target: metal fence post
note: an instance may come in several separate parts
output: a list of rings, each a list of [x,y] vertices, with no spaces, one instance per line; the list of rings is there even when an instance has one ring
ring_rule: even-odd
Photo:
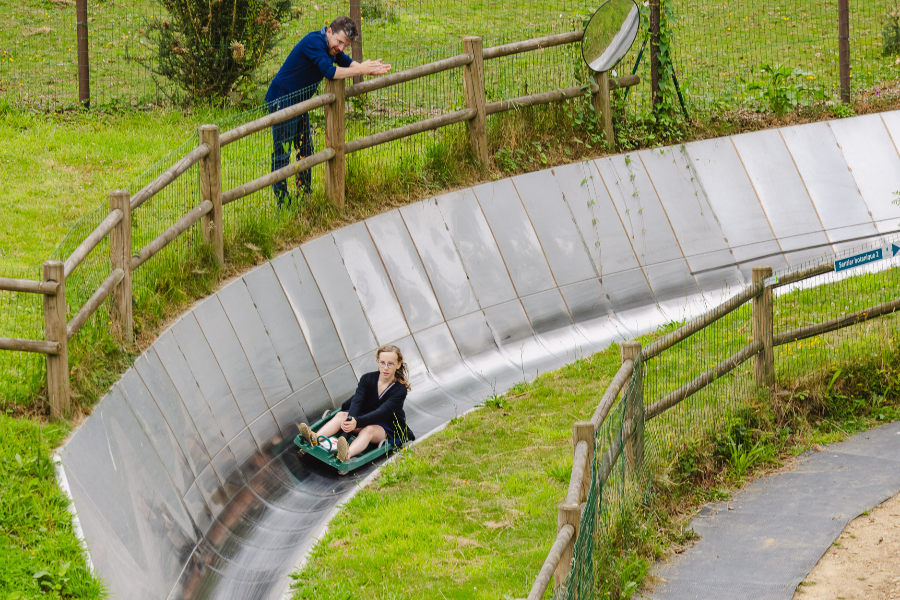
[[[558,507],[558,532],[566,525],[572,525],[574,529],[574,533],[571,540],[561,554],[559,562],[554,573],[555,585],[557,588],[565,583],[566,579],[572,571],[575,545],[577,539],[581,515],[581,509],[580,505],[574,504],[560,504]]]
[[[215,125],[204,125],[199,128],[199,140],[201,144],[207,144],[211,150],[200,162],[201,201],[210,200],[213,205],[212,210],[202,217],[202,228],[204,239],[212,245],[217,262],[220,267],[224,269],[223,212],[221,181],[221,150],[219,136],[219,127]]]
[[[850,87],[851,82],[850,41],[850,19],[849,0],[838,0],[838,12],[839,22],[838,27],[839,59],[841,97],[842,103],[849,104],[851,100]]]
[[[767,285],[760,294],[752,300],[752,333],[753,339],[763,341],[763,350],[753,358],[754,381],[758,384],[774,389],[774,356],[773,333],[773,289]],[[753,268],[753,279],[754,283],[772,276],[773,271],[770,266],[759,266]]]
[[[629,397],[628,392],[631,376],[629,375],[623,386],[623,400],[625,404],[625,418],[627,438],[624,440],[626,461],[630,469],[639,471],[642,467],[644,452],[644,415],[642,399],[640,395],[634,394]],[[636,361],[641,349],[641,343],[637,341],[627,341],[622,343],[620,350],[621,364],[627,360]]]
[[[344,206],[345,196],[345,80],[325,79],[325,93],[334,93],[335,101],[324,106],[325,118],[325,146],[334,150],[335,154],[333,158],[326,162],[325,184],[326,193],[330,200],[340,207]]]
[[[59,420],[70,416],[72,411],[69,389],[68,340],[66,328],[67,311],[66,304],[64,262],[56,260],[49,260],[43,263],[43,282],[57,282],[58,287],[56,295],[44,295],[45,340],[59,343],[59,354],[47,354],[47,387],[52,419]]]
[[[134,342],[132,278],[131,259],[132,243],[130,194],[124,190],[116,190],[110,193],[109,202],[110,212],[117,209],[122,211],[123,216],[121,220],[110,232],[110,252],[112,269],[122,269],[124,273],[123,279],[113,290],[112,317],[114,334],[123,343],[130,344]]]
[[[651,87],[651,94],[653,107],[656,108],[659,101],[659,68],[660,64],[659,59],[660,33],[660,0],[649,0],[650,16],[650,45]]]
[[[473,118],[467,121],[467,125],[472,149],[475,159],[481,168],[486,169],[489,164],[489,156],[487,140],[486,123],[483,54],[483,39],[474,35],[463,38],[464,53],[468,54],[474,58],[470,64],[464,66],[464,84],[467,108],[475,109],[476,114]]]
[[[362,32],[361,0],[350,0],[349,16],[357,26],[358,34],[358,38],[352,41],[351,47],[352,59],[357,62],[363,62],[362,41],[363,41]],[[361,83],[364,79],[362,75],[357,75],[353,77],[353,84]]]
[[[79,102],[86,107],[90,104],[89,52],[88,43],[88,27],[87,0],[76,0],[76,20],[77,54],[78,84],[79,90]]]

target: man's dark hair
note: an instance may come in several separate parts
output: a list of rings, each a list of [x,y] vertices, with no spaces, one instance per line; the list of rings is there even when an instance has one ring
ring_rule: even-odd
[[[356,41],[358,38],[358,31],[356,23],[350,18],[346,16],[339,16],[331,22],[330,27],[334,35],[342,31],[351,41]]]

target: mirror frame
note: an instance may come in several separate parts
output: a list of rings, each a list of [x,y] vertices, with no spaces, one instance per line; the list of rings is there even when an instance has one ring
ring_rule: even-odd
[[[635,0],[631,0],[632,8],[638,13],[637,25],[634,29],[634,33],[628,46],[605,71],[597,71],[591,65],[591,63],[585,55],[585,40],[589,29],[595,17],[608,5],[615,0],[607,0],[593,12],[584,29],[584,34],[582,38],[581,51],[582,58],[590,71],[594,73],[601,73],[607,71],[612,70],[631,48],[636,40],[638,32],[640,28],[640,10]],[[599,56],[594,58],[596,62],[611,47],[610,43]],[[622,32],[621,26],[619,30],[615,35],[612,41],[615,41],[618,35]],[[627,19],[622,25],[623,27],[627,23]],[[629,11],[629,15],[633,11]]]

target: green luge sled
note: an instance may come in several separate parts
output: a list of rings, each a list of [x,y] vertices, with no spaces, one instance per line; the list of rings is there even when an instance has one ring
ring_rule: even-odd
[[[335,468],[342,476],[398,448],[385,439],[378,445],[370,444],[365,451],[345,462],[338,461],[336,455],[323,448],[320,444],[313,446],[299,434],[295,437],[294,442],[301,454],[307,454]],[[317,431],[339,411],[324,412],[321,419],[310,425],[312,431]],[[346,437],[348,445],[356,439],[356,435],[340,433],[336,435]],[[318,436],[320,440],[326,438]]]

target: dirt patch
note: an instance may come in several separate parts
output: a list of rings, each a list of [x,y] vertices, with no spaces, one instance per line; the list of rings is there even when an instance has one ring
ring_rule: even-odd
[[[794,600],[900,600],[900,493],[850,523],[798,588],[793,596]]]

